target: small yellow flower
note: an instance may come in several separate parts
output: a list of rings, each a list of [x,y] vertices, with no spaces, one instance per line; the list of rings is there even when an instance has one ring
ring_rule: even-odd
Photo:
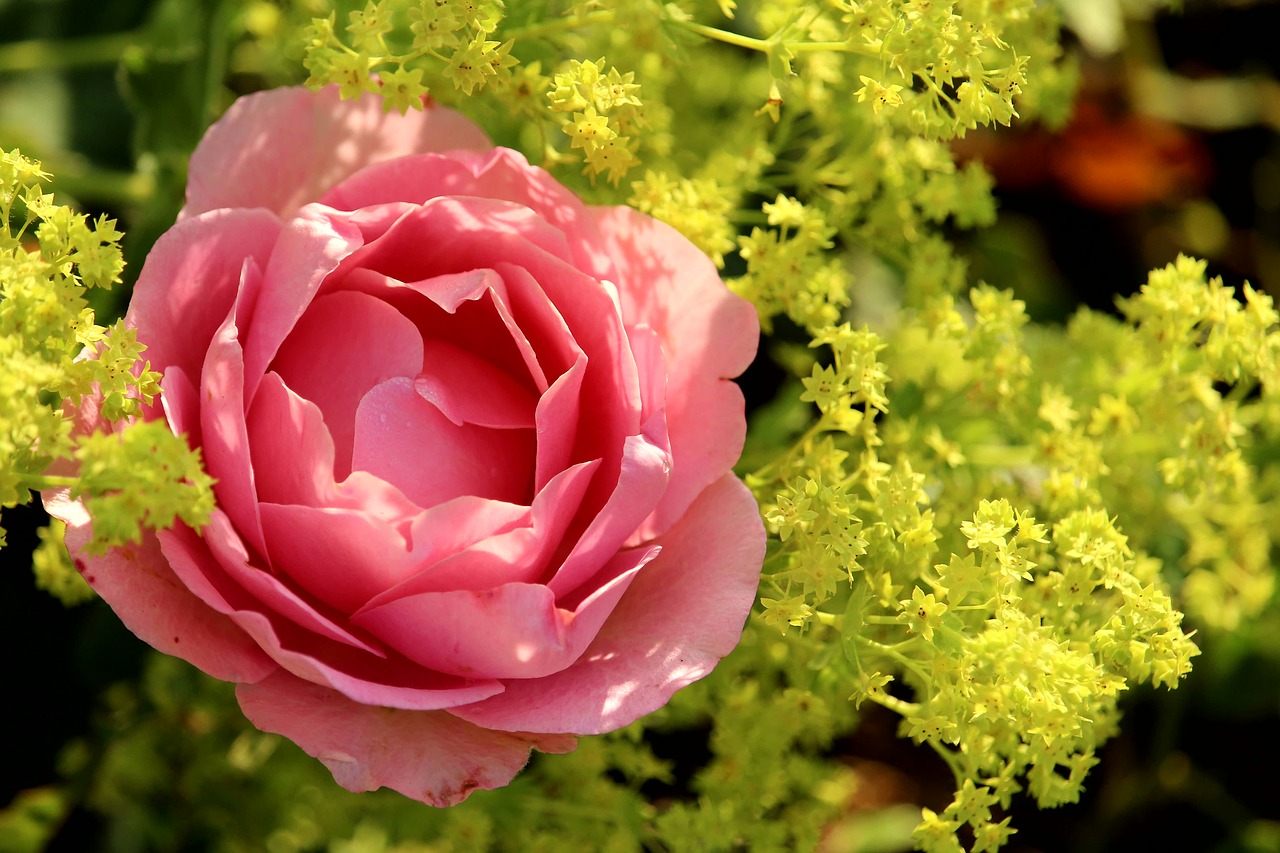
[[[884,85],[874,79],[861,74],[859,78],[864,86],[854,93],[860,103],[871,98],[873,111],[877,113],[885,106],[894,107],[899,106],[903,101],[900,93],[903,87],[897,84]]]

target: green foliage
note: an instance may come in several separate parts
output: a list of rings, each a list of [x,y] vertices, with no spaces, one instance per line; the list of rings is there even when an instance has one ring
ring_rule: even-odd
[[[388,791],[357,795],[339,789],[322,766],[286,740],[254,730],[238,711],[231,686],[210,680],[180,661],[152,653],[139,684],[121,683],[104,693],[91,737],[68,745],[59,763],[77,799],[18,803],[0,816],[0,827],[22,821],[36,851],[71,807],[90,808],[102,817],[114,851],[210,850],[225,853],[317,851],[387,853],[490,851],[813,849],[854,788],[852,773],[822,757],[835,735],[852,726],[852,714],[838,681],[826,675],[812,645],[752,628],[743,643],[699,689],[683,691],[666,709],[612,735],[583,739],[576,753],[551,759],[542,755],[506,789],[476,792],[464,805],[433,810]],[[658,809],[640,786],[687,791]],[[706,752],[711,758],[690,777],[685,751]],[[672,745],[660,758],[652,746],[659,738]],[[56,804],[58,817],[36,821]]]
[[[65,523],[54,518],[49,524],[38,531],[40,543],[33,555],[33,570],[37,587],[47,592],[68,607],[94,599],[94,591],[77,571],[72,563],[64,541]]]

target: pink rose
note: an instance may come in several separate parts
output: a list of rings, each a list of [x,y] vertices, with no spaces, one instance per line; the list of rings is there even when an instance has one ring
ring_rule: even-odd
[[[82,552],[89,535],[87,514],[64,495],[49,496],[50,510],[70,523],[66,539],[84,576],[135,633],[152,645],[237,686],[238,702],[256,727],[282,734],[325,763],[341,785],[357,792],[387,786],[437,806],[458,803],[474,789],[504,786],[526,762],[530,749],[570,752],[578,735],[610,731],[662,706],[676,690],[705,675],[734,647],[754,599],[765,535],[750,493],[732,474],[745,432],[742,395],[732,381],[754,356],[758,328],[752,307],[726,290],[711,263],[673,229],[625,207],[589,207],[513,151],[493,147],[470,121],[442,107],[385,116],[374,98],[342,103],[334,93],[288,89],[243,98],[213,127],[192,156],[186,208],[146,260],[127,316],[164,378],[162,405],[149,412],[202,449],[219,505],[202,536],[182,526],[96,559]]]

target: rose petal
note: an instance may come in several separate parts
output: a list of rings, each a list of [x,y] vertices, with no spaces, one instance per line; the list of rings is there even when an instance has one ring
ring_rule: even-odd
[[[604,457],[615,465],[622,437],[638,430],[639,395],[634,365],[614,303],[604,287],[561,260],[563,236],[524,209],[501,202],[472,198],[439,200],[400,220],[382,237],[354,253],[348,261],[405,282],[415,281],[414,286],[447,311],[491,292],[498,307],[507,302],[516,330],[531,344],[543,373],[551,379],[573,365],[581,348],[597,360],[588,372],[583,391],[597,414],[593,421],[598,429],[579,433],[588,442],[575,460]],[[473,349],[480,336],[462,340],[443,338],[465,349]],[[427,340],[440,334],[418,322]],[[499,278],[485,269],[495,257]],[[434,247],[431,254],[413,250],[422,244]]]
[[[318,406],[293,393],[276,372],[270,372],[264,376],[247,417],[246,428],[258,500],[265,502],[316,506],[329,505],[335,495],[333,442]]]
[[[417,205],[404,202],[393,202],[387,204],[373,206],[356,210],[342,210],[343,219],[358,229],[365,245],[374,242],[403,218],[417,209]],[[347,271],[353,272],[361,268],[355,264],[349,264]],[[321,200],[320,206],[329,206]],[[327,286],[333,283],[332,278]]]
[[[536,412],[537,450],[535,489],[540,491],[556,476],[571,464],[581,415],[581,388],[587,365],[587,356],[580,354],[576,363],[559,377],[539,401]]]
[[[271,365],[293,392],[319,406],[334,447],[333,477],[344,479],[351,470],[356,412],[362,398],[373,386],[390,377],[415,377],[423,366],[423,341],[415,325],[386,302],[359,292],[342,291],[318,297],[307,309],[280,348]]]
[[[519,152],[501,147],[485,152],[457,151],[445,157],[435,154],[425,154],[377,163],[357,172],[335,187],[320,200],[338,209],[355,210],[408,200],[420,204],[439,196],[467,196],[509,201],[527,207],[564,234],[575,263],[583,269],[612,269],[602,249],[590,209],[544,170],[529,164]]]
[[[282,226],[274,216],[263,210],[216,211],[182,222],[162,235],[148,254],[130,300],[126,323],[139,331],[141,341],[147,346],[146,357],[157,371],[178,365],[192,378],[199,377],[209,343],[236,301],[247,261],[259,269],[265,266]]]
[[[583,274],[570,265],[571,253],[565,235],[521,205],[498,200],[467,197],[440,197],[406,211],[380,236],[352,254],[349,266],[367,268],[406,282],[449,273],[460,273],[491,266],[494,260],[511,260],[532,253],[555,259],[578,275]],[[350,216],[334,212],[336,218]]]
[[[301,209],[287,224],[279,236],[262,276],[261,293],[253,307],[251,317],[238,316],[237,320],[245,331],[246,399],[251,400],[261,377],[283,343],[314,298],[324,280],[338,265],[341,260],[363,243],[357,228],[317,204]]]
[[[177,579],[153,532],[145,533],[140,544],[115,548],[100,556],[85,556],[83,549],[93,536],[88,515],[81,503],[71,500],[66,489],[46,492],[43,497],[49,513],[67,523],[65,543],[85,581],[107,602],[131,632],[159,651],[183,658],[215,678],[238,683],[261,680],[278,666],[226,616],[211,609]]]
[[[446,156],[430,153],[418,154],[372,164],[355,172],[317,199],[322,203],[341,210],[357,211],[405,202],[418,206],[438,196],[487,195],[476,191],[475,161],[488,159],[494,152],[457,156],[461,151]]]
[[[394,202],[406,201],[421,204],[439,196],[471,196],[514,202],[532,209],[541,217],[567,233],[574,231],[584,215],[585,207],[579,199],[542,169],[531,166],[519,152],[504,147],[485,151],[458,151],[446,156],[428,153],[372,164],[347,178],[322,197],[324,203],[340,209],[353,210]]]
[[[189,528],[180,527],[159,533],[163,553],[175,575],[213,611],[227,615],[252,642],[281,667],[306,680],[338,690],[358,702],[412,710],[434,710],[495,695],[504,688],[496,680],[469,680],[427,671],[398,655],[372,654],[347,641],[334,641],[304,628],[263,605],[227,576],[224,566]]]
[[[727,379],[738,376],[752,362],[758,342],[758,322],[752,305],[726,289],[711,261],[679,233],[663,223],[625,207],[590,208],[591,218],[609,249],[610,267],[592,269],[595,275],[613,281],[618,287],[623,315],[628,325],[646,324],[660,336],[667,366],[666,416],[673,460],[673,478],[656,512],[641,534],[655,535],[675,522],[700,492],[738,460],[746,433],[741,391]]]
[[[437,275],[421,280],[411,280],[410,287],[427,297],[451,316],[458,313],[459,308],[467,303],[474,302],[504,287],[501,278],[493,269],[477,268],[467,271]]]
[[[532,430],[492,430],[471,425],[455,426],[434,406],[415,391],[412,379],[390,379],[374,387],[361,401],[356,417],[353,468],[374,474],[398,487],[408,498],[426,509],[464,494],[513,503],[529,503],[533,482],[534,437]]]
[[[415,575],[368,602],[367,607],[377,606],[407,595],[450,590],[483,590],[509,583],[537,583],[545,578],[549,563],[579,511],[585,493],[598,467],[598,462],[585,462],[561,472],[535,498],[531,508],[525,510],[519,526],[511,525],[496,526],[491,535],[471,541],[464,547],[452,547],[458,544],[457,531],[435,531],[436,511],[462,500],[457,499],[425,513],[413,522],[410,535],[417,545],[413,555],[419,568]],[[504,505],[489,502],[485,515]],[[482,528],[472,520],[473,529],[470,533]]]
[[[606,502],[583,532],[549,584],[558,597],[570,594],[594,574],[631,536],[638,524],[650,514],[665,490],[669,477],[670,455],[647,435],[626,437],[616,486]]]
[[[411,523],[409,535],[414,562],[420,567],[431,564],[487,539],[530,524],[531,512],[529,507],[466,495],[456,498],[421,512]]]
[[[412,573],[407,543],[395,527],[360,510],[262,503],[260,509],[269,554],[274,568],[286,574],[317,599],[344,613],[352,613],[373,597],[402,581]]]
[[[392,485],[366,472],[355,471],[339,484],[334,484],[333,444],[318,408],[290,391],[276,373],[268,373],[261,383],[248,417],[247,427],[258,498],[263,502],[358,510],[380,521],[396,524],[410,521],[422,511]]]
[[[627,328],[627,337],[636,363],[641,386],[641,417],[643,422],[656,424],[655,416],[659,416],[664,425],[662,431],[665,435],[665,403],[667,380],[667,367],[661,339],[653,330],[645,325]],[[662,445],[669,450],[669,445]]]
[[[323,614],[310,602],[306,601],[274,575],[254,565],[240,538],[231,527],[225,514],[215,510],[200,537],[226,578],[239,586],[248,597],[233,596],[241,607],[263,604],[305,629],[325,638],[351,646],[381,658],[387,657],[383,649],[357,636],[329,615]],[[215,572],[202,573],[198,578],[186,573],[182,576],[188,587],[216,610],[226,611],[232,598],[224,594],[232,591]],[[191,531],[161,532],[162,549],[168,553],[177,548],[198,549]],[[203,561],[180,562],[175,565],[201,565],[207,570],[211,565]],[[168,541],[174,537],[185,537],[181,544]]]
[[[594,485],[588,503],[598,505],[605,503],[618,466],[625,437],[639,432],[641,407],[638,372],[615,306],[608,290],[599,283],[561,264],[556,259],[512,245],[511,254],[521,255],[519,264],[506,262],[494,264],[506,283],[514,314],[525,325],[524,318],[542,312],[541,303],[556,311],[565,330],[558,336],[573,341],[574,348],[560,356],[562,360],[579,352],[587,354],[587,367],[578,391],[578,406],[590,416],[575,421],[574,447],[570,457],[573,461],[602,458],[605,469]],[[540,361],[546,368],[545,353],[551,350],[555,338],[549,328],[545,334],[549,342],[538,346]]]
[[[507,308],[537,356],[538,365],[549,379],[561,376],[575,365],[583,354],[583,346],[567,323],[558,306],[553,303],[541,286],[526,269],[516,264],[501,262],[494,265],[505,287],[495,297]],[[595,283],[584,279],[580,284],[585,288],[593,287]],[[597,316],[597,322],[608,322],[608,314]]]
[[[556,239],[547,233],[551,228],[527,209],[492,200],[472,198],[452,199],[440,198],[401,220],[383,237],[351,256],[362,264],[405,281],[413,273],[442,275],[491,265],[503,273],[513,305],[513,315],[523,324],[518,295],[530,291],[519,282],[536,282],[540,296],[558,309],[574,340],[592,360],[582,386],[583,406],[595,416],[577,435],[576,460],[603,458],[607,469],[617,469],[623,437],[639,433],[641,405],[638,374],[610,289],[563,261],[553,249]],[[612,488],[611,475],[598,478],[588,502],[602,505]],[[412,246],[432,245],[431,254],[414,253]]]
[[[427,671],[398,656],[388,661],[382,661],[344,645],[328,644],[286,622],[272,621],[262,614],[242,611],[234,614],[235,621],[285,670],[306,681],[333,689],[361,704],[414,711],[435,710],[481,699],[501,692],[503,685],[498,680],[481,679],[469,680]]]
[[[484,730],[443,712],[404,712],[358,704],[337,693],[282,673],[253,685],[246,685],[236,691],[244,715],[259,729],[287,737],[329,767],[339,785],[358,793],[387,786],[409,797],[438,807],[461,803],[473,790],[497,788],[507,784],[524,766],[533,747],[552,753],[571,752],[577,739],[566,735],[532,735]]]
[[[357,170],[378,162],[411,154],[456,149],[487,150],[491,145],[481,129],[457,112],[433,104],[402,114],[383,111],[380,98],[369,93],[353,100],[341,101],[336,85],[317,93],[301,88],[279,88],[240,98],[206,133],[190,159],[186,204],[180,218],[187,218],[211,209],[265,207],[285,218]]]
[[[214,490],[219,505],[232,520],[238,532],[261,554],[266,555],[245,421],[245,368],[235,317],[238,311],[233,307],[208,346],[202,376],[201,397],[203,404],[201,411],[202,452],[206,468],[215,479]]]
[[[611,576],[573,611],[557,607],[554,594],[545,586],[517,582],[480,590],[456,590],[404,596],[356,614],[351,621],[374,634],[412,660],[432,670],[467,677],[481,676],[517,679],[539,678],[564,669],[582,654],[638,572],[657,554],[657,547],[617,553],[604,569]]]
[[[445,342],[467,351],[483,340],[483,358],[535,395],[545,391],[549,383],[527,336],[511,314],[502,280],[492,269],[479,269],[406,283],[368,269],[352,269],[341,281],[343,287],[376,296],[386,301],[411,320],[422,333],[424,340]]]
[[[423,344],[422,372],[415,380],[415,390],[457,426],[467,423],[490,428],[527,428],[534,427],[535,397],[509,375],[482,358],[446,342],[434,340]]]
[[[631,416],[631,431],[638,429],[639,398],[634,368],[612,297],[603,286],[566,262],[556,244],[564,238],[524,208],[484,199],[437,199],[411,222],[404,221],[402,242],[427,243],[437,247],[430,257],[431,272],[437,275],[482,267],[494,268],[506,284],[514,315],[524,329],[526,317],[537,322],[550,346],[537,348],[541,358],[542,350],[558,344],[562,370],[573,364],[575,354],[557,343],[563,335],[551,326],[548,311],[536,303],[552,306],[578,346],[589,355],[604,361],[591,371],[600,377],[589,384],[602,384],[601,398],[608,398],[609,405],[600,409],[601,415],[616,418]]]
[[[664,705],[675,691],[706,675],[739,641],[744,621],[754,601],[765,547],[765,533],[751,492],[729,473],[700,494],[681,520],[656,541],[664,549],[637,577],[585,654],[569,669],[538,679],[506,682],[506,692],[476,704],[452,708],[450,713],[489,729],[591,734],[615,730]]]
[[[161,391],[160,401],[165,418],[175,434],[185,436],[192,447],[201,446],[200,423],[200,407],[199,392],[185,371],[176,364],[165,369],[160,383]]]

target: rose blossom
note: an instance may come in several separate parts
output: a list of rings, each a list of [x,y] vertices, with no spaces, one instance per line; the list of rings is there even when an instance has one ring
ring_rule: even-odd
[[[208,133],[192,156],[186,208],[145,261],[127,317],[163,378],[161,404],[148,411],[202,450],[219,505],[201,536],[181,525],[99,558],[84,553],[90,524],[82,505],[51,494],[49,510],[69,523],[66,540],[84,577],[141,639],[233,683],[244,714],[261,729],[282,734],[325,763],[339,783],[355,792],[387,786],[437,806],[460,802],[474,789],[506,785],[532,750],[570,752],[578,735],[611,731],[663,705],[677,689],[707,674],[735,645],[754,599],[765,535],[752,496],[731,472],[745,433],[742,396],[732,381],[754,356],[758,328],[752,307],[726,290],[709,260],[671,228],[625,207],[589,207],[514,151],[492,147],[478,127],[446,108],[384,116],[374,98],[341,103],[335,93],[285,89],[242,98]],[[87,405],[78,416],[91,429],[97,416]]]

